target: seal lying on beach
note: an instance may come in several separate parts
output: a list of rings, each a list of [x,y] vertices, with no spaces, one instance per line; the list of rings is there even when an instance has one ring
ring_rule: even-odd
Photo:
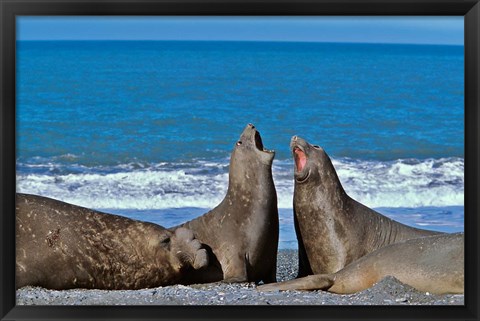
[[[459,232],[454,234],[443,234],[413,239],[408,240],[383,247],[363,257],[335,273],[331,274],[318,274],[278,283],[260,286],[256,289],[260,291],[291,290],[324,290],[335,293],[342,294],[354,293],[369,288],[387,276],[393,276],[402,282],[415,288],[420,291],[438,294],[455,293],[464,293],[464,234]]]
[[[294,221],[299,249],[299,270],[298,277],[314,274],[334,273],[367,254],[384,246],[409,239],[442,233],[419,229],[407,226],[390,219],[356,201],[347,195],[342,186],[330,159],[326,153],[321,147],[310,144],[302,138],[294,136],[290,145],[295,163],[294,175],[295,181],[293,202],[294,212]]]
[[[272,164],[275,152],[264,149],[260,134],[252,124],[248,124],[237,142],[231,155],[229,173],[229,183],[226,196],[220,204],[206,214],[181,225],[193,231],[196,238],[209,249],[211,264],[205,269],[191,272],[181,282],[185,284],[213,282],[217,281],[232,282],[261,282],[268,283],[276,281],[276,262],[279,232],[279,224],[276,192],[272,176]]]
[[[84,288],[107,289],[136,289],[174,284],[192,267],[198,269],[208,265],[207,252],[195,238],[190,230],[183,228],[170,231],[158,225],[138,221],[115,215],[107,214],[44,197],[17,193],[16,200],[16,288],[28,285],[56,289]]]

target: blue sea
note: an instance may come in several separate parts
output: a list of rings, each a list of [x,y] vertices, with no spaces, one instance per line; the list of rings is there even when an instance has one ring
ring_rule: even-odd
[[[204,213],[218,204],[225,195],[228,182],[229,154],[247,122],[255,124],[262,136],[265,147],[276,151],[273,170],[280,211],[280,248],[296,248],[292,206],[293,184],[293,162],[289,149],[290,136],[298,135],[324,148],[330,156],[347,193],[357,200],[398,221],[417,227],[451,232],[464,230],[464,46],[268,42],[97,41],[17,41],[17,135],[16,139],[17,191],[50,197],[83,206],[169,226],[181,223]]]

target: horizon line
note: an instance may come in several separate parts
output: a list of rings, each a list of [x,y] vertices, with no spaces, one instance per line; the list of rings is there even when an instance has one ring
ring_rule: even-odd
[[[449,46],[464,47],[464,43],[460,44],[454,43],[433,43],[411,42],[374,42],[352,41],[313,41],[301,40],[297,41],[293,40],[287,40],[283,41],[275,40],[233,40],[225,40],[217,39],[213,40],[201,39],[132,39],[16,39],[16,42],[68,42],[140,42],[144,41],[157,42],[232,42],[239,43],[243,42],[266,43],[294,43],[317,44],[358,44],[381,45],[403,45],[438,46]]]

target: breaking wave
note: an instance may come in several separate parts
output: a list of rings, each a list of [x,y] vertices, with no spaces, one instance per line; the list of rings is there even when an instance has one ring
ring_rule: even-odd
[[[190,207],[211,208],[217,205],[226,194],[228,183],[228,159],[216,162],[199,160],[191,163],[166,163],[150,164],[132,163],[113,166],[87,166],[67,164],[55,160],[27,163],[17,163],[17,191],[51,197],[82,206],[99,209],[156,209]],[[351,197],[370,207],[412,207],[435,206],[455,206],[464,204],[464,160],[460,158],[448,158],[420,160],[416,159],[406,159],[391,161],[368,161],[343,158],[332,160],[344,188]],[[273,173],[277,192],[279,208],[291,208],[293,191],[293,162],[274,160]]]

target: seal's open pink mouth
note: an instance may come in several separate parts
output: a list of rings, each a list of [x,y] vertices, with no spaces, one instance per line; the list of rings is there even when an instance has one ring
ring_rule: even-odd
[[[295,148],[294,150],[295,158],[295,162],[297,171],[300,172],[303,170],[306,164],[307,160],[306,154],[300,149],[299,148]]]

